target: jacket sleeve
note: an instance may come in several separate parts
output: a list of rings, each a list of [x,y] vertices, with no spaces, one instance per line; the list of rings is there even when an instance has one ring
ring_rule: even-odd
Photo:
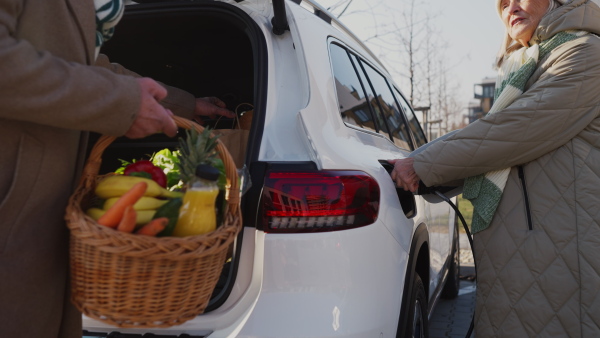
[[[415,161],[414,167],[419,177],[428,186],[439,185],[455,180],[495,170],[502,169],[529,162],[567,143],[586,128],[600,113],[600,96],[597,91],[600,86],[600,40],[594,36],[587,36],[566,44],[553,52],[558,54],[555,60],[533,85],[507,108],[485,117],[469,125],[447,138],[433,144],[423,151],[411,155]]]
[[[129,76],[115,74],[105,69],[63,59],[43,50],[38,49],[28,41],[16,35],[20,6],[16,1],[1,0],[0,8],[0,119],[24,121],[59,128],[90,131],[111,135],[122,135],[128,130],[136,115],[140,105],[140,97],[139,88],[135,80]],[[71,43],[82,43],[78,40]]]
[[[161,101],[161,104],[166,108],[172,111],[175,115],[190,119],[194,117],[195,103],[195,97],[190,93],[181,89],[167,85],[163,83],[159,83],[166,88],[168,93],[166,98]],[[97,59],[95,65],[109,69],[115,73],[136,77],[140,77],[142,76],[128,69],[117,63],[111,63],[108,57],[104,54],[100,54]]]

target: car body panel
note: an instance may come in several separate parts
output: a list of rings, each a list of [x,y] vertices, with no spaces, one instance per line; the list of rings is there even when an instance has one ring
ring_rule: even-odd
[[[293,162],[313,161],[319,170],[360,170],[375,178],[380,188],[379,214],[375,223],[350,230],[316,233],[271,234],[252,227],[244,227],[235,282],[227,298],[222,305],[183,324],[169,328],[143,329],[116,328],[84,316],[84,328],[89,331],[143,334],[149,332],[166,335],[206,335],[211,338],[226,337],[395,337],[401,310],[413,234],[420,225],[426,225],[430,253],[428,289],[430,298],[434,297],[442,281],[443,268],[450,253],[452,239],[453,213],[446,203],[429,204],[422,196],[414,196],[417,212],[411,219],[406,216],[399,201],[395,185],[379,161],[406,157],[410,150],[397,148],[387,137],[345,124],[340,117],[328,46],[335,41],[356,52],[390,79],[384,68],[360,42],[356,41],[343,29],[339,30],[310,12],[310,8],[289,1],[285,2],[290,30],[281,35],[274,35],[271,30],[272,7],[269,1],[260,0],[223,1],[242,9],[255,21],[260,32],[265,36],[268,60],[266,106],[256,114],[263,114],[262,137],[255,142],[259,147],[255,162]]]
[[[265,269],[261,295],[240,336],[281,337],[332,337],[357,336],[370,332],[367,336],[385,331],[388,337],[397,325],[403,280],[403,263],[408,256],[380,224],[350,230],[313,234],[266,234],[265,239]],[[375,292],[383,289],[392,291],[384,293]],[[381,309],[395,309],[395,311],[381,311]]]
[[[366,172],[375,177],[382,188],[393,184],[387,173],[379,164],[379,160],[383,160],[406,157],[409,151],[398,148],[387,138],[378,134],[348,126],[337,116],[331,118],[322,112],[324,106],[330,111],[337,112],[337,97],[330,64],[317,61],[329,57],[329,43],[341,40],[331,38],[334,34],[331,29],[326,29],[327,24],[316,18],[311,18],[316,22],[298,27],[300,34],[308,37],[304,40],[317,41],[326,41],[326,43],[312,43],[306,47],[307,63],[311,65],[309,78],[312,96],[308,106],[300,112],[300,118],[309,148],[313,150],[312,158],[319,168],[329,169],[364,168]],[[412,225],[422,223],[431,224],[433,256],[429,285],[432,293],[441,281],[437,278],[450,251],[450,242],[442,240],[451,230],[454,225],[451,216],[445,223],[442,217],[453,212],[446,203],[429,204],[418,197],[420,209]],[[382,204],[392,200],[391,205],[380,208],[390,212],[389,221],[382,220],[389,225],[390,231],[406,250],[410,244],[410,236],[406,231],[406,227],[399,229],[394,226],[395,220],[405,218],[396,198],[395,189],[388,191],[390,198],[382,198]],[[358,44],[344,43],[354,49],[374,65],[378,64],[366,56],[370,55]],[[308,15],[299,8],[292,8],[295,17],[302,17]],[[343,32],[337,31],[339,38],[346,38]]]

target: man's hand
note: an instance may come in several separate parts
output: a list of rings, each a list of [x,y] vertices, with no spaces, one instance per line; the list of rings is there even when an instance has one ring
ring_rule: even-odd
[[[195,113],[196,117],[203,116],[207,116],[211,118],[214,118],[218,116],[222,116],[226,117],[231,118],[235,117],[235,113],[231,111],[226,108],[226,104],[221,100],[216,97],[206,97],[202,98],[196,98],[194,114]],[[199,118],[195,120],[200,120]]]
[[[397,187],[403,188],[406,191],[416,192],[418,188],[420,179],[417,175],[414,169],[414,158],[404,158],[406,159],[388,160],[389,163],[394,164],[394,168],[390,175],[395,182]]]
[[[177,136],[177,126],[172,117],[173,115],[171,111],[164,108],[159,102],[167,96],[166,89],[150,78],[138,78],[137,81],[141,89],[141,104],[137,116],[129,130],[124,135],[129,138],[142,138],[153,134],[162,132],[171,137]]]

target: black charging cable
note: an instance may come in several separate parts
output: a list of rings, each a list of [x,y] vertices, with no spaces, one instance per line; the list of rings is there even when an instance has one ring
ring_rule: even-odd
[[[428,192],[432,192],[446,202],[453,208],[460,219],[463,225],[465,231],[467,235],[473,256],[473,258],[475,254],[473,244],[473,240],[472,235],[463,216],[460,212],[457,206],[446,196],[441,192],[434,187],[430,188],[425,187]],[[474,313],[469,328],[465,337],[470,338],[472,334],[474,327]],[[477,272],[476,265],[474,262],[475,276],[476,280]]]

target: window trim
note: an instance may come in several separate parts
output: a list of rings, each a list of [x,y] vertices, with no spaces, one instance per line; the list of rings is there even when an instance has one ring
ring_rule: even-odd
[[[372,93],[374,94],[374,98],[378,107],[380,112],[384,111],[380,101],[377,96],[377,92],[367,72],[364,67],[362,58],[358,54],[352,53],[348,51],[348,53],[353,55],[358,61],[363,76],[364,76],[368,83]],[[379,125],[379,120],[383,121],[387,131],[388,138],[393,142],[393,137],[390,130],[389,126],[384,115],[376,117],[374,121],[375,121],[378,131],[381,135],[381,129]],[[382,114],[377,114],[377,112],[373,112],[374,117]],[[351,57],[351,61],[355,61],[352,59]],[[372,67],[375,71],[377,70]],[[356,74],[359,75],[360,80],[360,74]],[[368,105],[371,107],[371,104]]]
[[[403,118],[405,118],[406,124],[411,131],[410,133],[414,143],[413,144],[414,149],[412,150],[419,148],[418,143],[416,139],[415,133],[411,130],[410,124],[408,120],[408,115],[404,108],[400,103],[396,95],[397,94],[406,102],[411,109],[411,112],[416,120],[417,120],[419,129],[424,140],[423,146],[424,145],[430,142],[429,141],[425,132],[414,111],[414,109],[401,91],[395,86],[393,86],[392,90],[396,103],[401,110],[403,114]]]
[[[395,87],[390,79],[375,67],[368,62],[356,54],[354,55],[359,59],[361,63],[364,62],[383,78],[395,102],[399,109],[400,117],[402,121],[407,128],[409,135],[409,139],[408,143],[409,149],[406,149],[398,146],[394,141],[394,137],[385,117],[383,120],[388,128],[388,132],[390,140],[394,145],[400,149],[413,151],[412,150],[416,149],[417,144],[406,115],[403,108],[399,103],[394,92],[395,88],[400,94],[401,92]],[[372,90],[376,95],[378,91],[375,91],[371,80],[363,66],[362,69],[366,78],[367,78],[370,84]],[[377,98],[377,102],[381,111],[383,111],[380,100]],[[420,123],[419,126],[422,130]]]

